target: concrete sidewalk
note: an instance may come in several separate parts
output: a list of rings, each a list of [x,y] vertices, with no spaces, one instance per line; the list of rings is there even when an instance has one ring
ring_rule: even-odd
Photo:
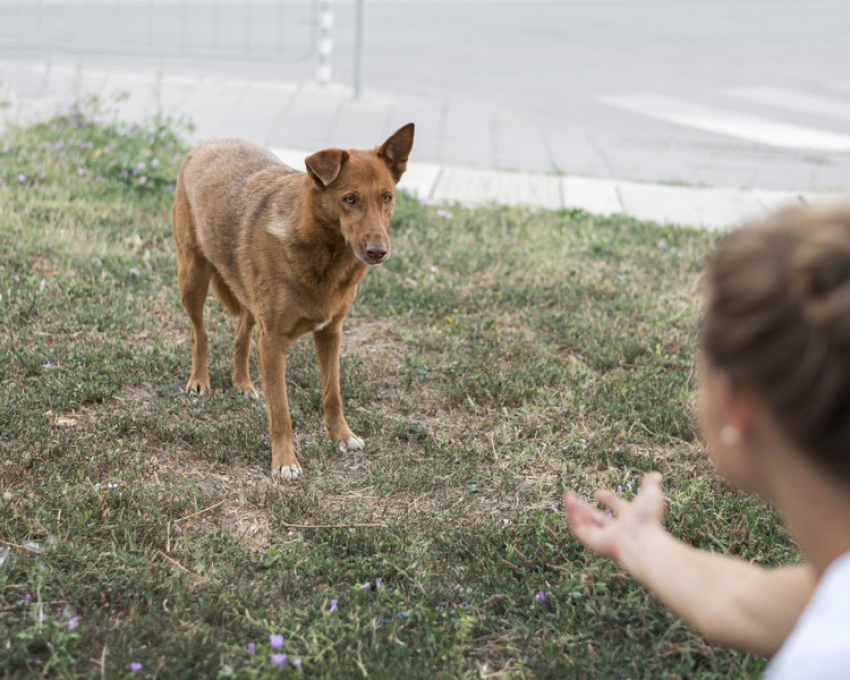
[[[141,121],[157,113],[193,121],[195,128],[190,141],[222,136],[241,136],[272,147],[285,162],[302,169],[305,156],[326,146],[371,147],[410,119],[417,123],[417,137],[412,161],[400,187],[435,203],[524,205],[540,209],[580,209],[599,215],[622,214],[641,220],[709,228],[730,228],[787,203],[833,198],[836,194],[798,194],[794,192],[650,184],[614,179],[492,169],[453,162],[445,150],[451,148],[451,139],[481,134],[476,118],[464,115],[464,103],[443,101],[439,96],[395,94],[369,91],[356,103],[347,87],[281,82],[269,79],[212,76],[209,65],[163,69],[115,59],[111,63],[23,59],[0,59],[0,102],[8,103],[0,112],[0,125],[24,124],[53,115],[81,98],[94,95],[126,121]]]
[[[639,183],[612,179],[574,177],[480,169],[412,162],[399,186],[417,197],[436,203],[476,206],[490,203],[502,205],[523,205],[546,210],[579,209],[597,215],[621,214],[640,220],[713,229],[726,229],[765,215],[776,208],[803,200],[808,202],[836,198],[837,194],[796,194],[789,192],[761,190],[755,191],[715,188],[700,188]],[[309,150],[272,149],[288,165],[301,168]]]

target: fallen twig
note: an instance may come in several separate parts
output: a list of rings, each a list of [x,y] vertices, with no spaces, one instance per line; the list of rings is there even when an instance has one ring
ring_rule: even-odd
[[[292,524],[284,522],[280,522],[281,525],[288,528],[301,529],[338,529],[361,528],[388,528],[386,524],[382,523],[343,524],[314,525],[306,524]]]
[[[188,573],[192,572],[176,560],[170,557],[161,551],[157,551],[156,555],[158,555],[172,565]]]
[[[178,522],[186,520],[200,515],[210,511],[224,504],[227,501],[223,500],[215,504],[206,508],[197,511],[187,515],[176,520],[173,522]]]
[[[19,550],[28,552],[33,553],[37,553],[40,552],[36,549],[31,548],[11,542],[1,539],[0,538],[0,543],[15,548]]]

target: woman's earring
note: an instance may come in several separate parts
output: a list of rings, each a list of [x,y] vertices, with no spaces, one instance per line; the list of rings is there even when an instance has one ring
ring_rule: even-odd
[[[722,428],[719,434],[720,441],[727,446],[732,447],[738,444],[740,440],[740,433],[737,427],[727,425]]]

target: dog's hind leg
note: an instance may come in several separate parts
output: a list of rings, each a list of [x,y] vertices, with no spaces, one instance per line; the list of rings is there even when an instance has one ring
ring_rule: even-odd
[[[235,337],[233,359],[234,363],[233,367],[232,386],[239,392],[247,396],[260,397],[250,377],[249,362],[252,334],[255,323],[253,315],[246,308],[242,308]]]
[[[203,321],[204,304],[213,270],[212,265],[199,255],[189,254],[188,258],[183,256],[178,258],[178,280],[181,300],[192,323],[192,372],[185,388],[187,392],[202,394],[210,389],[210,379],[208,369],[208,355],[207,336]]]

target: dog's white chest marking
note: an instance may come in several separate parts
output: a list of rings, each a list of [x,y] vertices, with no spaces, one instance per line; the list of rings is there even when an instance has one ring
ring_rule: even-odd
[[[314,327],[314,331],[320,331],[326,327],[331,323],[331,320],[328,320],[318,324]]]
[[[287,230],[289,221],[284,219],[278,219],[270,222],[266,227],[266,231],[271,234],[278,237],[285,237],[287,234]]]

